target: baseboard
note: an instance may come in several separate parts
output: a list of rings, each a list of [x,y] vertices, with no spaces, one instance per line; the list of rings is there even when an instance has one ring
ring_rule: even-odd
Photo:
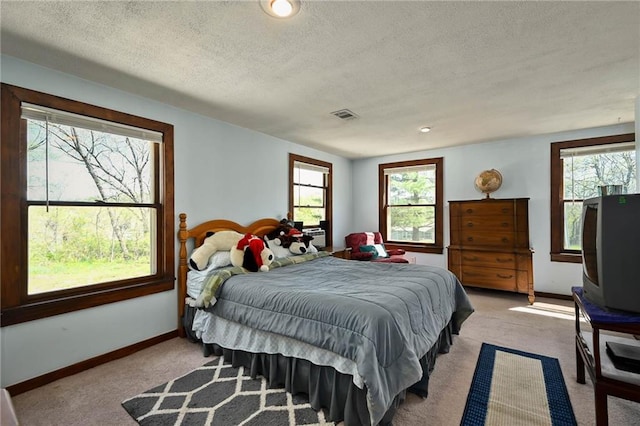
[[[536,297],[542,297],[558,299],[565,300],[573,300],[572,296],[570,295],[559,294],[553,293],[541,292],[535,291],[534,293]]]
[[[498,295],[502,295],[507,296],[509,295],[526,296],[526,293],[519,293],[497,289],[469,286],[462,285],[467,289],[471,289],[483,292],[492,293]],[[572,296],[570,295],[559,294],[553,293],[534,291],[534,297],[541,297],[557,299],[564,300],[573,300]]]
[[[7,386],[7,389],[11,396],[15,396],[68,376],[70,376],[108,362],[122,358],[162,342],[178,336],[178,331],[174,330],[163,334],[108,353],[91,358],[80,362],[13,385]]]

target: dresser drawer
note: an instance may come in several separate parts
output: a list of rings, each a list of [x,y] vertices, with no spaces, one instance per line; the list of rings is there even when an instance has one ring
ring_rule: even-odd
[[[467,203],[459,206],[457,213],[461,216],[463,220],[468,216],[475,216],[479,215],[488,216],[498,216],[502,218],[506,216],[513,216],[514,212],[514,205],[512,202],[488,201],[483,202]]]
[[[513,216],[506,217],[490,216],[479,215],[477,216],[468,216],[460,219],[460,228],[464,230],[500,231],[511,232],[515,230]]]
[[[529,241],[527,232],[519,232],[503,231],[498,229],[494,230],[488,230],[471,227],[460,229],[456,229],[452,227],[450,231],[451,244],[463,246],[493,246],[497,248],[511,248],[516,247],[525,248],[529,248]]]
[[[513,232],[497,231],[493,232],[489,232],[478,230],[473,230],[463,229],[460,234],[460,243],[466,246],[484,246],[501,247],[505,248],[514,247],[515,243],[515,236]]]
[[[509,253],[482,252],[480,251],[462,251],[460,261],[463,266],[471,266],[490,267],[499,268],[516,269],[516,259],[515,254]]]
[[[517,289],[517,275],[515,270],[511,269],[489,268],[474,266],[470,266],[462,265],[462,283],[466,285],[505,290],[516,291]]]

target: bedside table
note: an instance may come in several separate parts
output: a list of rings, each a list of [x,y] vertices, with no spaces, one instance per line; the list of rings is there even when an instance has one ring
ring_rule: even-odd
[[[572,287],[572,294],[575,306],[576,352],[577,383],[585,384],[585,369],[594,384],[596,425],[601,426],[608,425],[607,395],[611,395],[631,401],[640,402],[640,374],[616,369],[605,350],[606,342],[610,341],[634,346],[640,348],[640,343],[631,336],[640,334],[640,315],[631,313],[617,312],[608,311],[591,303],[584,297],[582,287]],[[591,331],[581,329],[580,318],[585,318],[586,324],[590,325]],[[602,333],[599,331],[612,331],[619,334],[614,335]]]
[[[322,250],[329,252],[334,257],[350,260],[351,256],[351,248],[345,248],[334,250],[333,247],[326,247]]]

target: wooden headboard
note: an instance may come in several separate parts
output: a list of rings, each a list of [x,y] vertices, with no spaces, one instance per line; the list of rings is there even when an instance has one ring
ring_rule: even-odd
[[[243,234],[250,233],[261,237],[275,229],[280,224],[279,220],[272,218],[266,218],[255,221],[246,227],[230,220],[218,219],[204,222],[190,229],[187,226],[187,215],[181,212],[179,216],[180,221],[178,234],[179,244],[178,288],[178,329],[180,337],[185,337],[184,329],[181,322],[184,314],[186,293],[186,283],[188,268],[187,241],[191,239],[195,240],[193,248],[199,247],[203,242],[206,237],[208,232],[217,232],[225,230],[232,230]]]

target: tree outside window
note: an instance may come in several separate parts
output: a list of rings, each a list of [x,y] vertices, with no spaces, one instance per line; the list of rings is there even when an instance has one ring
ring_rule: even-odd
[[[552,243],[551,258],[556,261],[581,262],[581,216],[584,199],[600,196],[600,186],[619,185],[624,193],[633,193],[637,191],[635,178],[637,171],[635,148],[635,136],[631,134],[552,143],[551,148],[552,198],[551,202],[552,214]]]
[[[383,164],[379,165],[380,187],[380,229],[387,244],[415,251],[442,253],[442,158]]]
[[[62,124],[68,114],[58,111],[46,111],[41,108],[31,106],[23,109],[23,116],[27,121],[27,193],[28,215],[28,295],[154,274],[156,269],[152,248],[152,223],[155,217],[154,198],[152,187],[154,143],[160,143],[162,135],[153,135],[156,142],[119,134],[117,125],[106,131],[93,129],[94,121],[76,117],[70,125]],[[140,129],[136,132],[141,137],[145,132]]]

